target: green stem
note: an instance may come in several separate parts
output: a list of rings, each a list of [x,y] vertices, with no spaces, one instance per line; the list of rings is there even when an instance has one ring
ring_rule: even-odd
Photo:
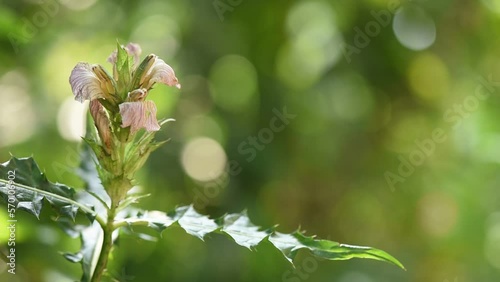
[[[108,216],[106,224],[103,228],[103,240],[101,249],[98,260],[93,273],[92,277],[91,282],[99,282],[106,268],[113,243],[112,234],[115,229],[115,217],[120,203],[123,199],[127,192],[131,187],[130,181],[128,181],[122,174],[121,176],[110,179],[111,182],[103,183],[108,193],[111,198],[111,205],[108,211]]]
[[[103,228],[103,240],[100,254],[94,271],[92,277],[91,282],[98,282],[100,281],[105,270],[107,265],[109,256],[112,248],[113,243],[112,236],[114,226],[114,220],[116,209],[113,203],[108,213],[108,217],[107,224]]]

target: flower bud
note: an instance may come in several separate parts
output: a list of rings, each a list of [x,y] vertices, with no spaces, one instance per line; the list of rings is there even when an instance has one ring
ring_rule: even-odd
[[[90,112],[92,116],[104,149],[109,155],[111,152],[112,140],[112,136],[109,119],[103,107],[98,100],[92,100],[90,103]]]

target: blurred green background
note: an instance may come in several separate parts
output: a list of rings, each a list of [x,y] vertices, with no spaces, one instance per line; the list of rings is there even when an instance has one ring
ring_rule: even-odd
[[[110,271],[124,281],[318,281],[363,282],[413,281],[432,282],[498,281],[500,274],[500,144],[500,101],[498,88],[500,79],[500,1],[422,1],[401,2],[393,0],[284,1],[214,0],[198,1],[0,0],[0,162],[6,161],[12,156],[33,156],[51,180],[82,188],[82,182],[71,171],[79,162],[77,151],[82,133],[85,107],[73,100],[68,76],[78,61],[98,63],[112,70],[106,59],[115,48],[116,41],[140,43],[144,55],[156,53],[174,68],[183,88],[179,90],[158,85],[149,97],[158,105],[158,117],[176,118],[156,136],[171,141],[154,153],[138,176],[142,191],[153,194],[138,205],[143,208],[167,211],[195,201],[198,210],[214,217],[246,209],[255,223],[267,227],[280,224],[279,231],[290,232],[300,226],[310,234],[345,243],[374,246],[390,252],[408,268],[406,272],[384,263],[366,260],[338,262],[320,261],[302,276],[295,273],[280,253],[265,242],[253,252],[240,247],[224,236],[212,235],[204,243],[176,228],[168,229],[155,244],[125,235],[113,255]],[[5,264],[0,264],[0,281],[72,281],[80,278],[80,266],[66,261],[58,252],[78,250],[79,240],[67,237],[52,221],[53,213],[48,209],[43,212],[40,222],[24,213],[18,212],[17,247],[17,276],[8,275]],[[282,130],[273,132],[270,124],[284,107],[289,114],[297,115]],[[2,223],[0,247],[5,252],[7,231]],[[298,259],[299,266],[311,259],[307,252],[301,252]],[[241,169],[231,175],[225,167],[230,161]],[[431,141],[435,130],[441,132],[439,142]],[[6,222],[6,209],[0,209],[0,222]]]

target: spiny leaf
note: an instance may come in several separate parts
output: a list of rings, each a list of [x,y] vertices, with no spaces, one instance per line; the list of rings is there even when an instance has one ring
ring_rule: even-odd
[[[137,203],[138,203],[139,199],[146,198],[144,197],[148,197],[152,194],[129,193],[131,192],[129,190],[129,192],[125,198],[125,199],[121,201],[117,209],[117,211],[120,211],[126,208],[132,204]]]
[[[83,274],[82,281],[90,281],[91,273],[96,261],[97,248],[102,231],[98,222],[93,220],[97,215],[93,208],[95,205],[104,204],[83,191],[76,193],[74,189],[61,184],[53,183],[49,182],[46,177],[40,170],[38,166],[32,158],[23,158],[19,159],[14,157],[9,161],[0,165],[0,195],[9,203],[14,204],[16,208],[25,210],[38,217],[42,208],[44,198],[60,214],[66,216],[58,220],[60,226],[71,236],[79,234],[82,242],[81,250],[75,254],[63,254],[67,259],[73,262],[82,262]],[[78,210],[83,211],[92,223],[89,227],[76,226],[66,218],[69,218],[74,221]],[[9,190],[15,190],[15,195],[9,195]],[[83,177],[87,181],[90,179]]]
[[[286,234],[275,232],[267,239],[279,249],[281,249],[287,258],[292,261],[299,249],[308,249],[315,255],[318,257],[331,260],[347,260],[353,258],[361,258],[378,260],[392,263],[404,269],[404,266],[396,259],[384,251],[369,247],[340,244],[336,242],[327,240],[317,239],[313,237],[306,236],[298,231],[291,234]]]
[[[75,201],[75,190],[67,186],[61,184],[49,182],[44,173],[41,172],[38,166],[32,158],[18,158],[12,157],[9,161],[0,165],[0,194],[5,201],[13,205],[18,209],[24,210],[34,215],[38,218],[43,205],[43,199],[46,199],[53,208],[61,215],[66,216],[74,220],[78,209],[82,211],[92,218],[96,216],[91,208],[82,205]],[[16,192],[9,196],[9,190]]]
[[[90,281],[92,274],[93,269],[95,268],[100,250],[99,246],[101,245],[102,237],[103,232],[100,226],[97,222],[93,222],[90,226],[86,226],[79,231],[81,242],[81,248],[79,252],[73,254],[71,253],[64,253],[63,256],[71,262],[76,263],[81,263],[82,267],[83,273],[81,281],[86,282]]]
[[[211,219],[206,216],[197,213],[193,206],[187,206],[176,209],[178,211],[182,211],[183,213],[178,215],[181,217],[176,222],[189,234],[195,236],[202,240],[203,240],[206,234],[210,233],[218,229],[219,227],[214,220]]]
[[[230,214],[223,217],[223,221],[221,230],[228,235],[234,239],[236,243],[249,249],[257,245],[269,235],[269,233],[264,231],[259,231],[261,228],[253,224],[248,217],[245,210],[242,214]]]
[[[399,261],[389,254],[381,250],[369,247],[357,246],[342,244],[333,241],[318,239],[314,237],[307,236],[299,231],[289,234],[277,232],[273,228],[264,230],[253,224],[248,217],[246,212],[226,215],[217,219],[211,219],[207,216],[198,213],[192,205],[177,208],[168,214],[158,211],[143,212],[138,210],[131,211],[114,225],[115,227],[130,226],[148,226],[160,232],[176,223],[188,233],[203,240],[206,235],[210,233],[219,233],[228,235],[239,245],[250,249],[254,248],[266,239],[270,241],[285,257],[292,264],[298,250],[303,249],[309,250],[315,257],[331,260],[346,260],[354,258],[371,259],[378,260],[390,263],[404,269],[404,267]]]

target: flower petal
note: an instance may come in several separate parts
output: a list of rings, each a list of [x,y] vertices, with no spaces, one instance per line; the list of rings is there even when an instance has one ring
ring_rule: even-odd
[[[145,106],[146,112],[146,119],[145,126],[144,126],[147,131],[157,131],[160,129],[160,125],[159,125],[156,117],[157,109],[155,103],[152,101],[144,101],[143,104]]]
[[[174,86],[180,89],[182,86],[178,83],[178,79],[176,78],[174,70],[167,64],[161,59],[157,56],[153,54],[149,56],[153,56],[151,60],[148,64],[144,73],[141,78],[140,84],[144,86],[145,88],[150,89],[154,83],[161,83],[170,86]]]
[[[69,79],[75,99],[76,100],[82,102],[85,100],[92,100],[100,98],[106,98],[107,91],[104,86],[106,85],[105,82],[101,82],[95,72],[93,68],[102,68],[98,65],[91,65],[87,63],[79,62],[72,71]]]
[[[120,109],[120,113],[122,117],[122,127],[124,128],[130,126],[131,135],[139,130],[140,128],[144,128],[148,131],[158,131],[160,127],[156,118],[156,114],[157,110],[156,105],[151,101],[141,101],[137,102],[126,102],[119,105]]]
[[[125,49],[129,55],[134,56],[134,62],[136,66],[139,62],[141,53],[142,53],[142,50],[139,44],[134,43],[130,42],[130,44],[129,42],[125,48]]]
[[[116,63],[117,59],[117,52],[116,50],[114,51],[108,56],[107,61],[108,62],[114,65]]]

